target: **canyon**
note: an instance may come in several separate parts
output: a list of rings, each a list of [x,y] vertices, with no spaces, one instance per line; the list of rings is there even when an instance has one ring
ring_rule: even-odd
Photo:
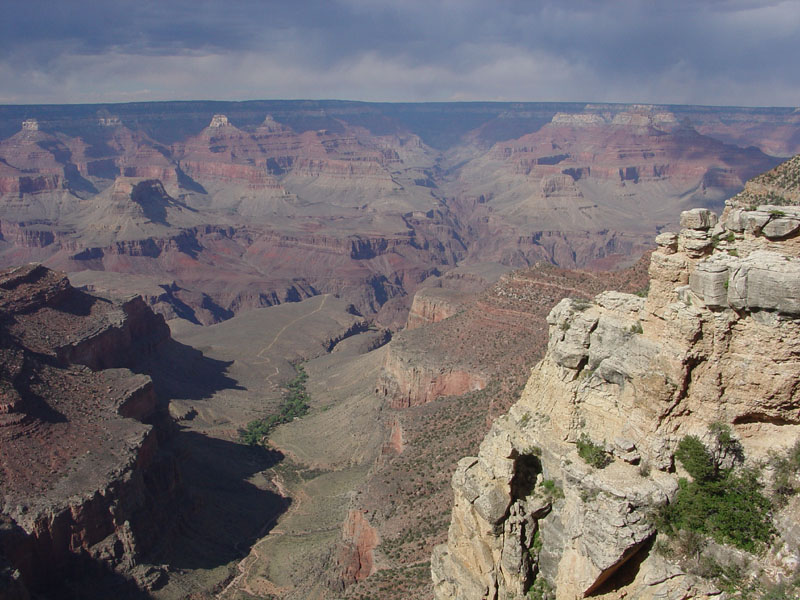
[[[655,234],[674,223],[675,214],[694,205],[720,209],[722,200],[739,191],[745,181],[800,149],[800,116],[794,109],[747,109],[607,104],[376,104],[352,102],[262,102],[232,103],[170,103],[45,107],[0,107],[0,264],[9,266],[34,261],[71,273],[80,272],[84,286],[110,281],[109,272],[136,276],[148,288],[164,288],[153,306],[168,318],[176,312],[195,323],[212,324],[247,310],[330,292],[348,300],[362,313],[393,329],[403,326],[413,295],[424,280],[460,265],[493,262],[520,268],[542,260],[564,267],[625,265],[649,247]]]
[[[652,549],[664,537],[643,516],[674,497],[683,467],[672,457],[682,436],[695,435],[712,444],[711,425],[727,424],[751,461],[769,460],[771,446],[784,450],[797,438],[793,388],[796,237],[799,231],[797,163],[800,121],[797,110],[589,104],[379,104],[336,102],[189,103],[0,108],[0,223],[2,370],[3,500],[0,533],[0,598],[122,597],[163,599],[525,597],[533,590],[558,597],[719,596],[720,582]],[[790,580],[796,552],[794,500],[774,515],[785,529],[784,548],[750,564],[767,572],[766,586]],[[305,374],[306,412],[275,427],[253,446],[242,435],[253,424],[279,413],[300,372]],[[613,464],[594,470],[572,455],[582,434],[601,445]],[[756,354],[750,347],[775,349],[779,358]],[[712,547],[724,567],[732,553]]]

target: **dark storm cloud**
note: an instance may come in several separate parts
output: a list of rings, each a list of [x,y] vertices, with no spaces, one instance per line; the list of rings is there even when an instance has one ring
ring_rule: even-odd
[[[0,102],[41,102],[197,98],[330,97],[377,100],[515,99],[526,100],[579,100],[791,105],[800,104],[800,71],[795,64],[800,51],[800,2],[682,1],[535,2],[504,0],[467,0],[187,1],[74,1],[54,2],[10,0],[0,27]]]

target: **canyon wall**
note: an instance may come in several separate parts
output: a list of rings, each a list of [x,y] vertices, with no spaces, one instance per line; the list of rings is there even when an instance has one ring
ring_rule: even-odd
[[[117,105],[118,115],[88,107],[27,108],[24,121],[10,108],[0,108],[0,169],[0,266],[36,261],[58,270],[125,273],[174,283],[178,292],[150,297],[160,312],[208,325],[247,310],[327,293],[340,295],[384,327],[402,328],[412,298],[423,280],[465,264],[499,262],[519,269],[542,260],[568,268],[625,265],[650,247],[653,233],[671,225],[679,211],[689,206],[717,207],[751,175],[778,162],[754,147],[740,147],[715,137],[718,124],[704,109],[631,105],[490,105],[448,108],[485,114],[466,132],[450,117],[439,123],[427,107],[313,103],[326,108],[309,112],[306,104],[258,102],[247,105],[193,103],[144,106]],[[747,109],[713,110],[711,115],[725,114],[724,136],[750,142],[788,140],[800,125],[794,112]],[[446,146],[434,145],[440,128],[455,128]]]
[[[0,440],[4,449],[0,460],[0,476],[3,482],[2,516],[5,526],[0,529],[0,549],[13,570],[19,574],[15,581],[36,593],[64,593],[67,585],[80,586],[80,576],[119,577],[123,586],[156,587],[166,578],[159,568],[138,564],[142,554],[152,549],[177,520],[174,511],[180,480],[174,459],[159,450],[171,427],[159,408],[152,379],[123,368],[138,364],[169,339],[169,331],[162,317],[154,315],[139,298],[116,303],[74,290],[65,277],[35,264],[0,272]]]
[[[680,233],[661,233],[651,259],[648,297],[606,291],[591,301],[563,299],[549,314],[550,336],[546,357],[535,367],[519,401],[494,424],[475,457],[462,459],[452,479],[455,500],[447,543],[434,549],[431,567],[436,598],[559,598],[724,598],[724,577],[688,568],[685,561],[658,548],[665,533],[657,531],[655,513],[676,498],[684,472],[674,453],[685,436],[696,436],[712,449],[721,431],[729,431],[751,466],[765,463],[800,440],[800,400],[796,384],[800,375],[800,210],[796,206],[751,205],[747,191],[728,201],[721,218],[702,208],[682,213]],[[774,518],[780,525],[765,554],[752,555],[712,542],[697,552],[728,567],[736,563],[759,589],[792,581],[800,556],[796,502],[776,507]],[[587,449],[595,449],[608,465],[584,461]],[[790,196],[798,182],[793,182],[769,197]],[[769,469],[760,480],[769,490],[772,481]],[[797,158],[788,165],[796,173]]]

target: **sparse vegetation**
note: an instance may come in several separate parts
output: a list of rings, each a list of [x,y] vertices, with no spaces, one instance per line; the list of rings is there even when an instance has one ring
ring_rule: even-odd
[[[719,426],[714,430],[718,447],[712,454],[696,436],[686,436],[680,442],[675,456],[692,478],[692,482],[682,477],[679,481],[679,490],[673,502],[662,509],[657,520],[659,529],[669,535],[674,536],[683,531],[706,535],[723,544],[729,544],[750,552],[757,552],[767,543],[775,532],[771,517],[772,504],[760,491],[759,474],[751,468],[723,468],[720,461],[722,457],[739,454],[741,448],[726,426]]]
[[[533,538],[529,552],[532,556],[536,555],[537,556],[543,545],[541,534],[541,530],[537,528],[536,532],[534,534]]]
[[[541,484],[545,495],[551,502],[564,498],[564,493],[562,489],[554,480],[550,479],[544,479]]]
[[[284,393],[282,404],[278,413],[267,417],[249,422],[245,429],[239,431],[241,442],[250,445],[258,445],[263,443],[274,428],[281,424],[287,423],[298,417],[304,416],[308,411],[309,407],[308,403],[309,397],[304,386],[308,378],[303,366],[296,367],[297,375],[287,386],[288,390]]]
[[[530,447],[525,451],[525,454],[529,454],[537,457],[541,457],[542,455],[542,451],[541,447],[535,445]]]
[[[530,600],[553,600],[555,597],[555,590],[540,574],[536,579],[531,587],[528,591],[527,596]]]
[[[637,334],[641,334],[643,333],[643,329],[642,325],[640,321],[637,321],[636,323],[630,326],[629,331],[631,333]]]
[[[577,450],[579,455],[586,463],[595,468],[602,469],[609,465],[612,461],[611,456],[607,453],[603,447],[594,442],[584,433],[579,438],[577,442]]]
[[[800,492],[800,482],[798,482],[798,474],[800,474],[800,439],[784,454],[772,453],[769,460],[769,464],[773,470],[773,500],[778,506],[782,506],[786,504],[791,496],[793,496]]]

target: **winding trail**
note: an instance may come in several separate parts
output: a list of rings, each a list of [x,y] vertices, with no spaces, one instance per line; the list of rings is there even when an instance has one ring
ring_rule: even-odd
[[[270,519],[262,526],[257,535],[258,540],[250,549],[249,553],[237,564],[238,574],[215,597],[220,600],[230,591],[240,589],[245,592],[257,596],[266,593],[277,595],[284,591],[265,577],[259,582],[262,589],[254,590],[250,587],[248,579],[253,567],[261,563],[260,546],[271,536],[282,536],[287,534],[276,527],[278,521],[296,512],[300,507],[306,495],[301,488],[295,496],[291,497],[281,477],[274,473],[271,480],[279,495],[292,500],[288,510]],[[261,364],[266,365],[272,362],[272,358],[265,354],[269,352],[278,340],[287,329],[298,322],[308,318],[322,310],[326,303],[329,295],[325,293],[319,306],[313,310],[286,323],[273,337],[269,344],[263,347],[255,356],[257,360],[252,364]],[[275,372],[265,378],[267,382],[272,383],[272,378],[279,374],[279,369],[274,366]]]
[[[274,345],[281,336],[288,328],[296,323],[305,319],[321,311],[330,295],[325,293],[322,297],[320,305],[315,309],[288,322],[274,335],[270,343],[255,354],[256,360],[251,364],[258,365],[268,365],[273,362],[271,356],[265,356],[265,353],[272,349]],[[280,371],[278,367],[274,366],[274,372],[265,377],[265,381],[271,385],[274,385],[273,380],[275,376],[279,375]]]
[[[317,308],[286,323],[275,335],[270,343],[259,351],[256,355],[257,358],[269,360],[269,358],[262,355],[271,349],[275,343],[288,327],[316,313],[321,311],[330,295],[325,294],[320,304]]]

